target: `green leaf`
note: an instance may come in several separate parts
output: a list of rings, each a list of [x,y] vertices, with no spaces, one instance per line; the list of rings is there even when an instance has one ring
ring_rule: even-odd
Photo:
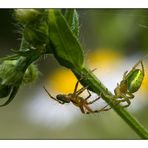
[[[79,37],[79,19],[77,11],[74,9],[66,9],[65,13],[65,17],[67,21],[67,22],[71,28],[72,32],[77,36],[75,37]]]
[[[10,94],[11,90],[11,86],[6,85],[2,85],[1,82],[2,80],[0,78],[0,98],[2,98],[6,97]]]
[[[48,22],[49,20],[49,34],[50,40],[51,40],[54,47],[53,51],[54,55],[60,64],[68,68],[82,68],[84,60],[84,56],[83,51],[76,37],[72,32],[69,26],[64,17],[59,10],[57,10],[49,9]]]
[[[5,103],[0,105],[0,107],[6,106],[7,105],[13,100],[17,93],[19,88],[19,86],[15,86],[17,87],[14,87],[11,93],[9,98]]]

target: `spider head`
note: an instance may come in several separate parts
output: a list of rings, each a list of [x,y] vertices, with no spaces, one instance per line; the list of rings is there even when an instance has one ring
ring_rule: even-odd
[[[56,96],[57,100],[61,101],[60,102],[64,104],[65,103],[70,103],[70,99],[67,95],[63,94],[60,94]]]

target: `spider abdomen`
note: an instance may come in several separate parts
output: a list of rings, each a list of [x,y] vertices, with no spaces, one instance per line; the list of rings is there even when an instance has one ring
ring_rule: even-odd
[[[132,73],[127,79],[127,84],[129,92],[133,93],[137,91],[140,87],[142,83],[144,76],[144,72],[143,72],[139,69],[135,69]]]

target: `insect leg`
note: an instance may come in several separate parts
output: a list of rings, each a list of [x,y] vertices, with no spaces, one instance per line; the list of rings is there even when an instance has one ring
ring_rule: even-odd
[[[50,94],[44,86],[43,87],[44,89],[49,96],[54,100],[60,103],[60,104],[64,104],[65,103],[58,100]]]

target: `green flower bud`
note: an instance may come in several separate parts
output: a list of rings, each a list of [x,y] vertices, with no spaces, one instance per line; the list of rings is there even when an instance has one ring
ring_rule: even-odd
[[[32,23],[26,26],[24,30],[24,36],[25,40],[31,44],[35,47],[43,45],[43,44],[47,44],[48,42],[48,38],[49,40],[48,35],[48,26],[46,22],[40,22],[42,23],[38,23],[36,24]]]
[[[15,86],[19,85],[21,81],[24,74],[22,71],[17,70],[16,65],[17,64],[17,60],[7,60],[3,62],[0,66],[0,73],[1,85],[11,86],[12,85],[17,85]]]
[[[42,12],[38,10],[40,9],[15,9],[15,14],[16,20],[23,24],[29,24],[27,23],[31,22],[35,20],[40,16],[41,13]]]
[[[35,81],[36,80],[37,80],[39,73],[38,69],[37,69],[36,65],[32,64],[27,68],[27,70],[25,72],[23,79],[23,83],[31,83]]]

